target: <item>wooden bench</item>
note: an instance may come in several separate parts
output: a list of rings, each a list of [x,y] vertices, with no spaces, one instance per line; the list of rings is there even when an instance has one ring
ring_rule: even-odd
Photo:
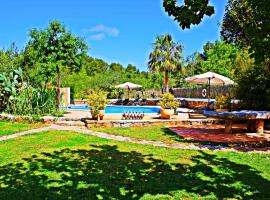
[[[247,122],[247,128],[249,132],[255,132],[261,134],[265,133],[264,132],[264,121],[268,119],[270,119],[270,111],[248,111],[242,110],[244,111],[225,112],[205,111],[204,114],[205,116],[210,117],[224,119],[225,121],[225,133],[230,133],[232,132],[232,128],[233,120],[246,120]]]

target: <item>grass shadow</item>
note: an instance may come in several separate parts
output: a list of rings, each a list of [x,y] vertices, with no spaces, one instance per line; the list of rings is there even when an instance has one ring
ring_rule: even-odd
[[[202,151],[196,156],[192,157],[192,164],[170,164],[162,160],[157,159],[150,155],[144,155],[135,151],[129,152],[122,152],[117,149],[117,146],[102,145],[98,146],[91,146],[91,149],[80,149],[76,150],[66,149],[49,153],[42,153],[26,159],[22,162],[9,164],[0,167],[0,199],[101,199],[135,199],[155,197],[158,199],[166,198],[167,199],[196,198],[201,197],[222,199],[227,198],[259,199],[268,198],[270,195],[270,181],[262,177],[259,172],[247,165],[236,163],[231,161],[226,158],[221,158]]]

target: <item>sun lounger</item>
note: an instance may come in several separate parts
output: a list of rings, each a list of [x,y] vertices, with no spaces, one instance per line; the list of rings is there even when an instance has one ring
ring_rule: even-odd
[[[116,105],[123,105],[123,101],[124,100],[120,99],[116,101],[115,104]]]
[[[140,101],[140,105],[142,105],[140,106],[147,105],[147,99],[143,99]]]
[[[138,99],[140,98],[136,99],[133,101],[133,105],[139,105],[140,103],[140,99]]]
[[[129,99],[125,99],[122,104],[123,105],[129,105],[127,104],[131,101]]]

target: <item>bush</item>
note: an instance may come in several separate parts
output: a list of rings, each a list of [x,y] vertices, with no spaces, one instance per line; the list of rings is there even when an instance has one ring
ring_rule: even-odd
[[[95,91],[94,90],[90,91],[90,92],[88,104],[91,110],[90,109],[92,117],[95,118],[99,116],[99,114],[100,110],[104,110],[106,106],[107,96],[107,92],[101,90],[97,90]]]
[[[270,110],[270,74],[264,66],[252,66],[244,72],[240,74],[237,78],[237,82],[238,84],[236,88],[236,92],[237,98],[241,99],[241,108],[243,109],[264,110]]]
[[[167,94],[163,94],[162,99],[160,102],[160,106],[164,109],[177,109],[175,108],[179,107],[180,104],[181,103],[175,100],[173,95],[169,93],[165,93]]]
[[[214,109],[230,109],[231,107],[231,97],[229,95],[225,96],[224,95],[216,97],[216,100],[214,104]]]

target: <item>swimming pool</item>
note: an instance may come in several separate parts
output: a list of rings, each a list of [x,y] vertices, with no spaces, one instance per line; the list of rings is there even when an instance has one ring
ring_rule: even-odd
[[[106,106],[105,111],[106,114],[121,114],[127,112],[137,112],[151,114],[158,114],[160,111],[160,107],[142,106]],[[88,106],[68,106],[67,109],[70,110],[87,111],[89,111],[90,110]]]

